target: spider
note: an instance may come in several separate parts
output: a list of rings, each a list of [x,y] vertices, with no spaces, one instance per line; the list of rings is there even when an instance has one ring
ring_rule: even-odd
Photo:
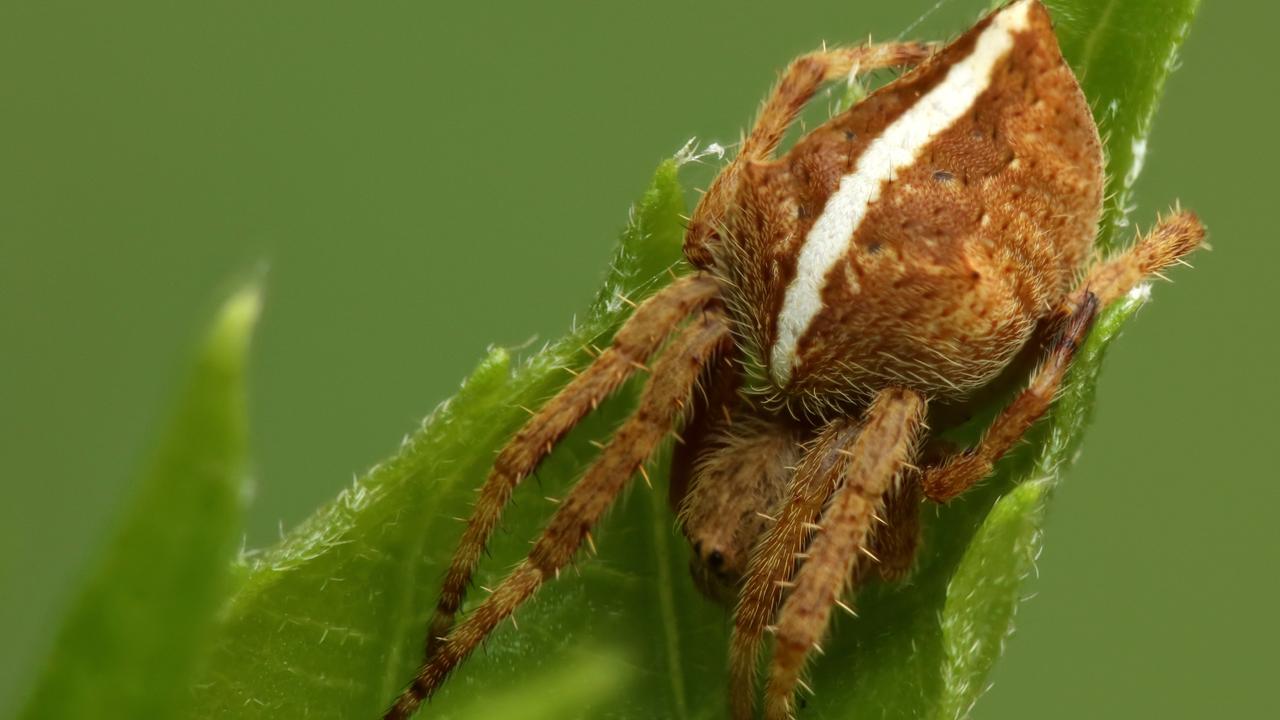
[[[768,630],[774,643],[762,699],[765,718],[791,718],[803,668],[847,591],[872,578],[897,579],[909,572],[918,542],[921,501],[947,502],[982,480],[1048,408],[1098,310],[1199,246],[1205,233],[1194,214],[1176,209],[1126,251],[1096,263],[1092,253],[1104,185],[1101,142],[1087,102],[1059,50],[1048,12],[1038,0],[1017,0],[990,14],[944,48],[908,42],[819,50],[790,63],[734,157],[712,182],[689,218],[683,253],[695,270],[640,304],[606,349],[517,432],[495,459],[447,574],[428,634],[426,662],[384,718],[405,720],[497,626],[570,562],[608,507],[669,434],[683,428],[673,460],[671,495],[684,533],[692,545],[694,582],[708,595],[735,604],[730,661],[730,705],[734,718],[753,718],[757,707],[759,658]],[[651,370],[637,406],[562,502],[527,557],[458,625],[453,624],[482,551],[513,491],[578,421],[637,371]],[[779,158],[774,151],[800,111],[825,83],[883,67],[910,70],[803,137]],[[1027,377],[973,448],[951,449],[938,436],[987,397]]]

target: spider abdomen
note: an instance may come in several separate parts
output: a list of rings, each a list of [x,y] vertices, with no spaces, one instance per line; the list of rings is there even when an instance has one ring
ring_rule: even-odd
[[[989,18],[914,70],[810,133],[777,161],[748,163],[741,172],[716,258],[726,295],[774,393],[783,400],[837,404],[895,384],[940,397],[961,397],[993,378],[1024,343],[1043,316],[1059,304],[1088,257],[1101,205],[1102,157],[1096,126],[1077,82],[1061,56],[1046,13],[1038,4],[1020,3]]]

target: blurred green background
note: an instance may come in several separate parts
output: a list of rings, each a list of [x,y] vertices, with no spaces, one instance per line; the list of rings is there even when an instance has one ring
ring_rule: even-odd
[[[396,445],[429,409],[448,396],[490,343],[511,345],[559,334],[592,294],[627,208],[657,163],[692,136],[732,142],[783,63],[820,42],[896,37],[935,0],[787,2],[505,3],[99,3],[11,0],[0,5],[0,584],[0,717],[10,715],[30,682],[71,593],[154,441],[191,343],[226,289],[265,262],[269,267],[267,308],[253,356],[252,409],[256,486],[246,544],[268,543]],[[1280,8],[1259,3],[1206,2],[1157,120],[1134,219],[1144,225],[1176,198],[1199,211],[1210,225],[1214,250],[1195,257],[1196,270],[1179,269],[1112,352],[1085,452],[1054,503],[1040,574],[977,718],[1248,717],[1274,713],[1276,550],[1277,473],[1268,445],[1279,395],[1274,281],[1280,250],[1270,223],[1277,167],[1272,40]],[[985,2],[951,0],[911,33],[943,38],[963,28]]]

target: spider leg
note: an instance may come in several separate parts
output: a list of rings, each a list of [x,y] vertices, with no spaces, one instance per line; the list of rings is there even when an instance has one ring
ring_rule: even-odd
[[[615,390],[648,359],[681,321],[717,296],[717,286],[711,278],[701,273],[679,279],[640,305],[598,358],[537,412],[500,451],[484,484],[445,578],[426,642],[426,656],[433,654],[452,625],[481,554],[516,486],[533,472],[560,439],[603,399]]]
[[[1033,373],[1029,383],[1000,414],[987,430],[977,447],[953,455],[941,463],[925,470],[922,479],[925,496],[934,502],[945,503],[962,493],[990,474],[995,461],[1008,452],[1052,403],[1075,354],[1091,328],[1099,307],[1098,298],[1091,293],[1087,294],[1052,345],[1045,359]]]
[[[926,496],[936,502],[947,502],[989,475],[995,462],[1007,453],[1052,403],[1076,350],[1085,338],[1097,310],[1129,292],[1145,278],[1177,262],[1201,244],[1206,232],[1194,214],[1186,211],[1175,211],[1127,250],[1095,267],[1068,300],[1064,312],[1072,313],[1060,337],[1049,350],[1046,358],[1034,372],[1028,386],[1001,412],[975,448],[956,454],[941,464],[925,471],[922,482]]]
[[[880,69],[913,65],[926,59],[933,51],[932,45],[918,42],[893,42],[818,50],[796,58],[788,67],[764,104],[750,133],[745,140],[735,163],[745,160],[755,161],[768,159],[802,109],[825,83],[846,78],[851,75]]]
[[[545,582],[571,561],[587,535],[613,501],[674,425],[694,390],[702,368],[731,344],[730,332],[721,313],[709,311],[694,319],[661,354],[637,407],[563,501],[529,554],[502,582],[487,599],[453,629],[419,671],[414,680],[384,716],[385,720],[407,720],[423,700],[429,698],[452,670],[466,658],[500,622],[507,618]]]
[[[853,74],[885,68],[914,65],[929,57],[934,48],[930,44],[915,42],[894,42],[819,50],[799,57],[788,66],[764,103],[750,132],[744,139],[738,154],[718,175],[708,188],[693,214],[684,246],[685,256],[697,267],[708,267],[711,260],[711,249],[745,164],[769,159],[800,112],[825,83],[847,77]]]
[[[858,423],[850,418],[830,423],[815,440],[798,465],[790,485],[789,495],[776,520],[759,541],[749,560],[736,609],[730,656],[730,699],[733,717],[742,720],[753,718],[759,653],[765,630],[773,620],[781,602],[784,588],[789,586],[798,558],[809,540],[824,505],[841,479],[845,458],[836,451],[851,444],[858,433]]]
[[[1194,212],[1176,209],[1169,214],[1159,219],[1155,227],[1126,250],[1116,256],[1094,266],[1074,294],[1072,303],[1077,305],[1087,291],[1098,297],[1100,306],[1104,308],[1130,291],[1150,275],[1160,276],[1161,271],[1177,263],[1203,243],[1206,231]]]
[[[882,510],[886,494],[891,491],[895,478],[912,463],[924,424],[925,398],[909,390],[892,388],[880,392],[867,411],[866,418],[851,447],[844,451],[844,483],[834,491],[807,553],[808,557],[796,574],[794,587],[779,612],[775,637],[775,647],[765,697],[765,720],[781,720],[792,717],[793,698],[806,659],[826,629],[832,608],[848,585],[859,555],[867,553],[876,514]]]

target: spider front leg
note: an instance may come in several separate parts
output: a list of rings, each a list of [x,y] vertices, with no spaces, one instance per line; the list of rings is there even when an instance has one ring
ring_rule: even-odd
[[[1033,374],[1028,386],[1000,413],[976,448],[955,455],[940,465],[925,471],[922,482],[926,496],[936,502],[947,502],[967,490],[990,474],[996,461],[1003,457],[1037,420],[1047,411],[1060,387],[1075,352],[1086,337],[1096,312],[1129,292],[1146,277],[1178,262],[1202,243],[1206,231],[1193,213],[1179,210],[1160,220],[1156,227],[1123,253],[1094,267],[1080,286],[1068,299],[1068,307],[1061,312],[1071,314],[1059,338],[1051,347],[1045,359]]]
[[[647,361],[680,322],[717,296],[717,287],[712,278],[699,274],[679,279],[639,306],[635,312],[597,359],[537,412],[500,451],[484,484],[446,576],[428,632],[425,651],[428,658],[438,647],[440,640],[450,629],[481,554],[516,486],[533,472],[557,442],[590,411]]]
[[[608,507],[675,424],[683,407],[689,402],[703,367],[732,344],[730,332],[723,315],[710,309],[690,323],[662,353],[646,385],[639,404],[566,497],[528,555],[476,609],[443,640],[409,686],[384,716],[385,720],[407,720],[420,704],[437,690],[449,673],[548,579],[557,576],[561,568],[568,564]]]
[[[866,412],[865,419],[851,447],[836,450],[844,459],[844,483],[835,489],[806,552],[807,557],[796,574],[794,586],[779,612],[775,635],[775,646],[765,697],[765,720],[781,720],[792,717],[793,697],[806,659],[827,628],[830,614],[850,582],[859,554],[867,554],[875,520],[896,478],[911,465],[924,424],[925,398],[911,390],[892,388],[880,392]]]

